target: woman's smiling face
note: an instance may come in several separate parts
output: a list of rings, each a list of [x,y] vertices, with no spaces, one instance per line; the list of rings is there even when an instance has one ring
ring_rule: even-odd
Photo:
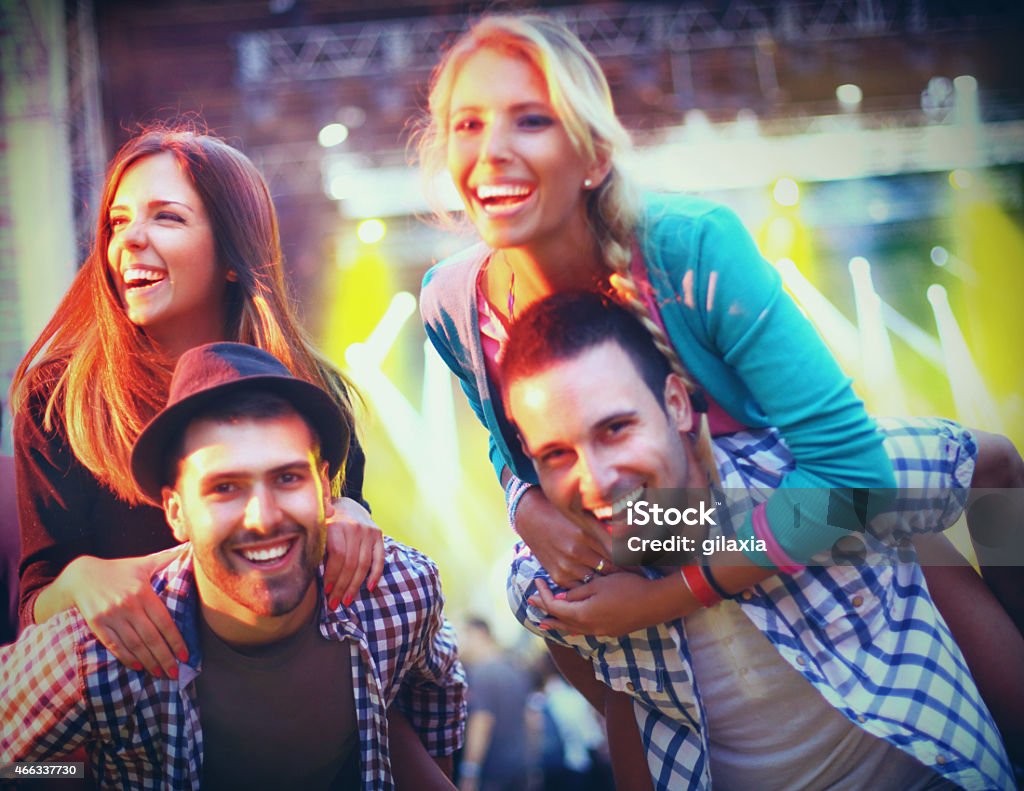
[[[221,339],[224,327],[226,275],[216,260],[216,245],[206,208],[185,171],[173,154],[165,152],[140,158],[124,171],[109,209],[110,238],[107,248],[107,260],[118,295],[130,321],[147,332],[166,351],[175,355],[195,345]]]
[[[468,56],[458,69],[452,87],[448,124],[447,166],[466,208],[467,214],[486,243],[493,248],[538,247],[562,235],[586,230],[585,182],[592,169],[576,149],[550,102],[549,91],[542,74],[526,57],[506,50],[485,47]]]

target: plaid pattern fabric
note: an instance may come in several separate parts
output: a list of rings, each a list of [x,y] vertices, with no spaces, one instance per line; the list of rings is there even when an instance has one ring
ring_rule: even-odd
[[[94,638],[77,611],[66,611],[40,625],[29,627],[17,643],[0,649],[0,762],[50,760],[86,744],[100,787],[115,789],[199,789],[203,751],[195,679],[201,671],[198,628],[198,601],[190,548],[154,579],[154,588],[167,605],[189,648],[189,665],[181,664],[178,681],[129,670]],[[466,717],[464,670],[458,660],[453,631],[442,615],[443,600],[437,568],[431,559],[386,537],[384,575],[373,594],[363,589],[350,608],[328,609],[321,595],[320,631],[327,640],[350,641],[364,788],[393,789],[387,738],[386,707],[394,702],[407,717],[433,755],[451,754],[461,745]]]
[[[828,702],[858,726],[900,748],[951,781],[967,789],[1012,789],[1014,785],[999,735],[947,626],[932,604],[919,564],[899,561],[895,546],[867,537],[868,561],[860,566],[813,566],[790,576],[775,576],[745,592],[738,600],[743,611],[793,668],[807,679]],[[538,629],[544,613],[528,604],[538,577],[557,588],[526,547],[521,546],[510,571],[508,590],[510,604],[519,621],[536,634],[572,648],[592,663],[597,679],[632,696],[655,787],[661,791],[711,788],[704,709],[693,675],[684,622],[678,620],[616,638],[568,635]],[[977,449],[969,431],[947,420],[879,420],[901,489],[951,490],[953,495],[916,504],[931,510],[916,514],[914,529],[943,530],[959,518],[960,491],[970,483]],[[748,490],[749,501],[730,508],[735,526],[793,464],[791,456],[775,430],[760,430],[714,440],[723,488]]]

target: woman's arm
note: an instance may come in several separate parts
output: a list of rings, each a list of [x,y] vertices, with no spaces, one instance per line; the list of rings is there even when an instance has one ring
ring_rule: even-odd
[[[20,618],[23,625],[43,621],[72,606],[77,607],[93,632],[124,664],[171,676],[177,672],[177,658],[188,658],[185,645],[172,619],[150,584],[151,574],[171,558],[166,554],[117,558],[99,557],[118,546],[128,555],[174,545],[174,541],[160,511],[149,506],[128,507],[107,490],[75,459],[60,425],[50,432],[42,427],[40,398],[15,417],[14,438],[18,509],[22,541]],[[104,538],[101,543],[95,520],[103,521]]]
[[[596,520],[590,520],[589,530],[566,517],[549,502],[540,487],[533,486],[522,497],[515,514],[515,529],[556,583],[563,587],[572,587],[589,575],[604,561],[602,568],[611,569],[611,537]]]
[[[783,289],[780,276],[761,256],[746,229],[731,211],[708,204],[683,219],[670,214],[654,226],[644,245],[649,274],[671,341],[690,371],[728,413],[745,423],[777,427],[792,453],[796,464],[766,504],[749,516],[739,531],[739,538],[766,538],[778,546],[779,552],[751,552],[751,558],[764,565],[804,564],[816,552],[828,549],[857,522],[851,488],[889,489],[895,485],[892,469],[874,425],[822,338]]]

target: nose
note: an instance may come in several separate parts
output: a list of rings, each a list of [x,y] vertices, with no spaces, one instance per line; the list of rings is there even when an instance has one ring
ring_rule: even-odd
[[[280,523],[282,512],[272,491],[267,487],[258,484],[253,490],[245,508],[244,517],[244,528],[256,532],[269,532]]]
[[[496,120],[487,126],[483,138],[480,154],[480,158],[485,161],[504,161],[509,159],[511,138],[507,124],[501,120]]]
[[[123,245],[128,249],[140,249],[145,247],[148,243],[148,237],[145,224],[141,219],[134,219],[125,223],[120,232],[119,237]]]
[[[618,475],[615,465],[601,454],[593,451],[579,453],[577,465],[580,493],[584,501],[597,502],[604,502],[613,491]]]

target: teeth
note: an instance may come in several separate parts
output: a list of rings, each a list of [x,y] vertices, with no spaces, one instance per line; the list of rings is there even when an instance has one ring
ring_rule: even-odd
[[[607,521],[622,515],[626,510],[630,501],[634,502],[643,495],[645,488],[642,484],[634,490],[619,498],[611,504],[597,507],[590,509],[595,518],[602,521]]]
[[[528,196],[532,192],[531,188],[523,185],[503,184],[497,184],[493,185],[480,185],[476,190],[478,199],[485,200],[496,198],[511,198]]]
[[[288,551],[291,544],[290,542],[273,547],[258,549],[240,550],[242,555],[250,562],[268,562],[276,560],[284,556]]]
[[[132,285],[138,283],[146,283],[158,281],[164,279],[165,274],[162,272],[141,268],[130,268],[124,272],[122,276],[126,285]]]

